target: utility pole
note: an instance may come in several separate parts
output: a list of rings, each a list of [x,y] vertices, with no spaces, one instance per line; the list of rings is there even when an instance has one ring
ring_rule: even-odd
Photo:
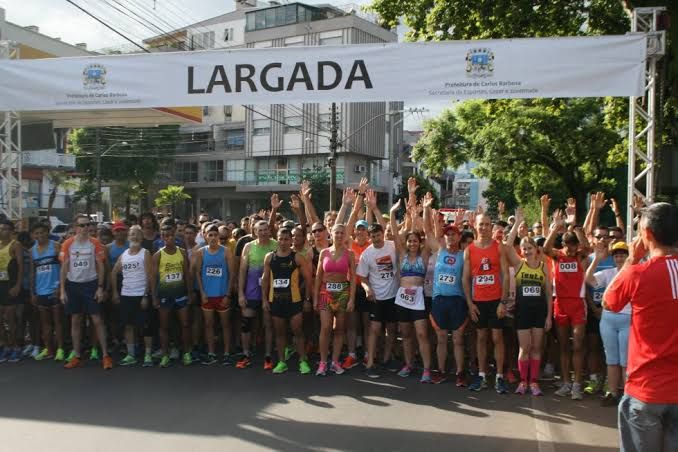
[[[394,175],[392,151],[390,143],[391,137],[391,118],[390,103],[386,101],[385,106],[385,140],[384,144],[385,148],[385,156],[387,160],[388,170],[387,188],[388,192],[388,206],[393,206],[393,196],[394,186],[393,188]]]
[[[102,211],[102,197],[101,190],[102,186],[101,175],[101,160],[102,156],[101,145],[100,130],[98,127],[96,130],[96,168],[97,190],[97,203],[98,209],[97,216],[99,213],[99,211]]]
[[[337,118],[336,103],[333,102],[331,106],[331,126],[330,130],[331,134],[330,141],[330,156],[329,160],[330,174],[330,201],[329,210],[335,210],[336,204],[336,193],[337,189],[336,172],[336,165],[338,142]]]

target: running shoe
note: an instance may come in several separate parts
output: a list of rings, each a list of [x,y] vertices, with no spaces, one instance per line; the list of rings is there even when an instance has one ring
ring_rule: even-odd
[[[35,358],[41,351],[39,347],[37,345],[33,347],[33,350],[31,354],[30,355],[31,358],[35,359]]]
[[[294,347],[286,346],[284,352],[284,361],[286,362],[294,355],[295,351]]]
[[[52,354],[51,356],[48,349],[49,348],[43,348],[38,355],[34,358],[36,361],[40,361],[53,358]]]
[[[156,349],[152,354],[152,358],[157,359],[161,359],[163,355],[163,353],[161,349]]]
[[[17,347],[16,349],[12,351],[8,359],[9,364],[10,363],[18,363],[22,358],[21,350]]]
[[[537,382],[532,382],[530,385],[530,389],[532,396],[543,396],[543,394]]]
[[[74,356],[69,360],[68,360],[64,366],[64,368],[69,369],[73,369],[79,367],[81,367],[82,363],[80,357]]]
[[[162,368],[167,368],[171,365],[171,361],[169,355],[163,355],[160,361],[160,362],[159,366]]]
[[[26,344],[21,352],[21,353],[23,357],[27,357],[31,355],[33,351],[33,346],[32,344],[28,344],[27,346]]]
[[[341,365],[338,361],[334,361],[336,362],[332,362],[330,367],[330,371],[337,375],[340,375],[344,373],[345,371]]]
[[[192,361],[198,362],[201,361],[199,351],[196,349],[195,349],[191,351]]]
[[[128,354],[119,362],[119,366],[123,367],[125,366],[129,366],[137,364],[137,360],[136,359],[133,355],[129,354]]]
[[[272,370],[273,368],[273,362],[271,357],[270,356],[266,356],[264,360],[264,364],[263,366],[264,370]]]
[[[431,371],[427,369],[423,370],[420,380],[420,383],[428,384],[432,383]]]
[[[498,394],[506,394],[509,392],[504,378],[500,377],[497,377],[496,380],[495,385],[495,389]]]
[[[299,370],[300,374],[305,375],[309,374],[313,371],[312,370],[307,360],[301,360],[299,363]]]
[[[521,381],[515,391],[515,394],[521,395],[525,395],[527,391],[528,387],[526,382],[525,381]]]
[[[223,356],[222,362],[222,366],[224,366],[228,367],[233,366],[233,360],[230,354],[226,353]]]
[[[173,347],[170,352],[169,358],[172,360],[177,360],[180,358],[180,354],[179,350],[175,347]]]
[[[243,369],[247,368],[251,366],[251,357],[248,355],[243,355],[243,357],[237,362],[236,367],[236,368]]]
[[[65,357],[65,353],[63,349],[62,348],[58,348],[54,357],[54,360],[57,361],[64,361]]]
[[[113,368],[113,361],[110,355],[105,355],[103,358],[102,362],[102,366],[104,370],[109,370]]]
[[[586,394],[592,395],[596,394],[602,391],[604,384],[604,383],[603,379],[594,379],[596,380],[591,380],[587,382],[587,386],[583,389]]]
[[[368,367],[365,369],[365,373],[367,377],[373,379],[377,379],[381,377],[381,374],[379,370],[376,366],[371,366],[373,367]]]
[[[393,359],[389,359],[389,360],[383,363],[382,366],[387,370],[394,373],[398,372],[401,368],[400,364],[395,360]]]
[[[153,357],[152,359],[152,354],[148,353],[145,353],[144,358],[144,360],[142,366],[143,367],[149,368],[154,366]]]
[[[469,386],[468,388],[469,390],[478,392],[484,389],[487,389],[488,387],[487,381],[485,377],[476,376],[474,380]]]
[[[410,376],[412,370],[410,366],[406,365],[404,365],[398,372],[397,374],[399,377],[406,378]]]
[[[445,373],[440,371],[433,371],[432,374],[431,379],[433,384],[440,384],[447,380],[447,377]]]
[[[284,373],[288,371],[288,365],[284,362],[286,361],[278,361],[278,362],[271,372],[274,374],[280,374]]]
[[[463,371],[457,373],[455,379],[455,383],[456,387],[465,387],[467,386],[466,377]]]
[[[325,361],[320,361],[315,375],[318,376],[323,376],[323,377],[327,375],[327,362]]]
[[[98,349],[95,347],[93,347],[90,352],[89,360],[94,361],[96,361],[100,359],[100,355]]]
[[[342,367],[346,370],[348,370],[358,365],[359,365],[359,361],[354,357],[348,354],[342,363]]]
[[[572,386],[571,392],[571,396],[572,400],[582,400],[583,398],[582,384],[574,382]]]
[[[203,359],[202,364],[209,366],[210,366],[217,363],[218,362],[216,354],[212,353],[208,353],[204,360]]]
[[[519,381],[514,372],[510,369],[506,372],[506,381],[510,384],[515,384]]]
[[[72,350],[69,354],[65,361],[69,362],[71,360],[75,357],[76,357],[76,354],[74,350]]]
[[[602,397],[601,402],[601,406],[604,407],[615,407],[618,405],[619,401],[619,397],[609,392],[608,392]]]
[[[11,353],[11,352],[8,348],[4,348],[0,354],[0,363],[8,362],[7,361],[8,359]]]
[[[564,397],[571,396],[572,392],[572,385],[569,383],[564,383],[554,394],[560,397]]]
[[[541,380],[553,380],[555,376],[555,368],[553,364],[547,363],[545,366],[541,376]]]
[[[182,356],[183,365],[185,366],[189,366],[191,365],[193,361],[192,356],[190,352],[185,352]]]

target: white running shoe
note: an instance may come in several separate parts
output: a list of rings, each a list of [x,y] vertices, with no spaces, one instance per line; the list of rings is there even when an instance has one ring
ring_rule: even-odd
[[[571,391],[571,396],[572,400],[582,400],[583,398],[582,384],[574,382],[572,386]]]
[[[572,385],[569,383],[564,383],[554,394],[560,397],[566,397],[571,395],[572,393]]]

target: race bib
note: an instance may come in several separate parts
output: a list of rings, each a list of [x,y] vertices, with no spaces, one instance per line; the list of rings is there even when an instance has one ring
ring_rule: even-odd
[[[139,262],[132,262],[134,263],[129,263],[123,264],[122,269],[123,267],[123,271],[131,271],[135,270],[139,268],[140,264]]]
[[[380,279],[385,280],[389,280],[393,279],[394,275],[394,272],[392,271],[385,271],[379,273],[380,277]]]
[[[51,269],[51,265],[43,265],[36,267],[36,273],[39,274],[45,273],[49,273]],[[0,274],[0,279],[2,279],[1,276]]]
[[[206,276],[209,277],[216,277],[218,278],[222,276],[222,267],[214,266],[209,266],[207,267],[206,268]]]
[[[75,259],[72,264],[73,268],[76,268],[85,269],[89,267],[89,260],[81,259]]]
[[[493,285],[495,282],[495,275],[490,274],[492,275],[480,275],[475,277],[475,284],[479,286],[486,285]]]
[[[0,271],[0,280],[5,281],[9,280],[9,275],[7,271]]]
[[[290,279],[273,279],[273,288],[276,289],[283,289],[289,287],[290,283]]]
[[[165,276],[165,282],[178,282],[183,280],[183,273],[179,272],[176,272],[172,273],[167,273]]]
[[[602,302],[603,291],[594,291],[593,294],[593,300],[596,304],[600,305]]]
[[[456,282],[456,277],[455,275],[445,274],[439,274],[438,277],[438,283],[443,284],[450,285],[454,285]]]
[[[565,273],[573,273],[578,271],[578,263],[576,262],[560,262],[559,265],[559,271]]]
[[[336,282],[326,282],[326,290],[329,292],[339,292],[343,291],[345,285],[344,283]]]
[[[414,305],[415,301],[416,294],[416,290],[414,289],[405,288],[402,290],[400,290],[398,295],[401,302],[408,305]]]
[[[541,296],[541,286],[523,286],[522,289],[522,295],[526,297],[537,296]]]

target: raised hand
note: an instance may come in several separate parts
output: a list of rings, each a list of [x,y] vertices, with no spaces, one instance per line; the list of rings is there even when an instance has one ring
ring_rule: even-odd
[[[553,214],[553,221],[552,226],[558,229],[563,228],[565,225],[565,220],[563,216],[563,211],[559,209],[557,209]]]
[[[524,219],[524,215],[523,210],[521,207],[517,207],[514,214],[515,220],[516,223],[520,224]]]
[[[641,196],[635,195],[634,194],[633,199],[632,206],[635,213],[639,213],[640,210],[646,206],[644,201]]]
[[[290,205],[293,210],[300,210],[301,208],[301,201],[299,197],[295,194],[292,194],[290,198]]]
[[[542,208],[544,208],[548,209],[550,205],[551,199],[548,194],[545,194],[540,197],[540,204]]]
[[[594,200],[594,204],[596,209],[601,210],[607,204],[607,200],[605,198],[605,193],[603,192],[597,192],[595,195]]]
[[[598,260],[603,260],[607,257],[608,253],[608,249],[606,245],[603,241],[599,241],[595,246],[595,252],[596,258],[600,259]]]
[[[300,193],[302,197],[302,199],[307,200],[305,199],[310,199],[311,191],[310,181],[304,180],[301,184],[300,189]]]
[[[393,214],[399,210],[401,205],[401,199],[397,199],[399,200],[391,207],[390,212],[391,213]]]
[[[358,192],[361,194],[364,194],[369,187],[369,183],[367,178],[366,177],[362,177],[364,178],[361,178],[358,188]]]
[[[422,204],[424,208],[431,208],[433,204],[434,199],[433,196],[430,192],[427,192],[424,196],[422,200]]]
[[[566,220],[568,224],[571,224],[575,223],[576,217],[576,200],[573,198],[569,198],[568,197],[565,211],[567,218]]]
[[[505,213],[505,204],[503,201],[499,201],[497,207],[498,212],[501,216],[502,215]]]
[[[408,193],[415,193],[418,187],[417,184],[416,178],[412,177],[409,177],[407,183]]]
[[[276,193],[275,193],[271,195],[271,200],[270,198],[271,204],[271,209],[274,210],[278,210],[284,201],[280,199],[278,194]]]
[[[369,208],[373,209],[377,207],[377,196],[375,191],[369,188],[366,192],[365,200],[366,204]]]
[[[355,201],[356,197],[355,193],[353,189],[349,187],[346,187],[343,194],[342,200],[342,204],[347,205],[353,204]]]
[[[610,206],[613,211],[616,214],[614,215],[619,215],[621,211],[620,210],[619,205],[616,199],[615,198],[611,198],[610,201]]]

